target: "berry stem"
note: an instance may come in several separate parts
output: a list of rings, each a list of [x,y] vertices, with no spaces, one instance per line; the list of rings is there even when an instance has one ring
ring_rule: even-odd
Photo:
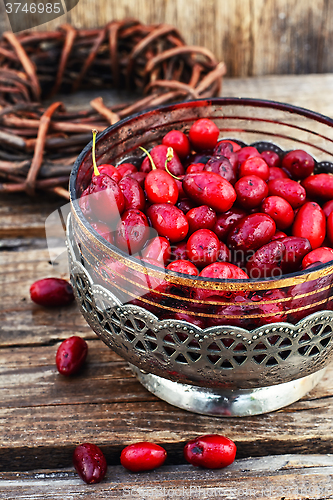
[[[92,155],[93,165],[95,177],[100,175],[96,162],[96,140],[96,136],[98,132],[96,129],[93,129],[92,132],[93,136]]]
[[[157,168],[151,155],[144,147],[140,146],[139,147],[140,149],[144,151],[147,155],[150,161],[152,169],[153,170],[157,169]]]

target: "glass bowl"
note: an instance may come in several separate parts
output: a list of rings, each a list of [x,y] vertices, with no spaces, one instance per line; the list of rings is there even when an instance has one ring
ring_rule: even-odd
[[[143,385],[160,397],[178,406],[195,412],[222,416],[256,414],[277,409],[298,399],[318,382],[331,358],[333,341],[332,312],[332,298],[333,262],[297,273],[283,275],[276,278],[241,280],[216,280],[179,274],[143,262],[115,247],[100,236],[82,213],[78,199],[89,183],[92,173],[92,146],[90,142],[75,162],[70,179],[71,217],[68,226],[68,242],[72,281],[79,306],[87,321],[103,341],[128,361]],[[126,162],[140,165],[144,156],[139,146],[149,149],[160,142],[169,130],[178,129],[186,133],[197,119],[205,117],[212,119],[220,129],[220,138],[226,138],[257,147],[259,151],[270,149],[280,154],[291,149],[304,149],[316,159],[316,172],[333,172],[333,120],[310,111],[285,104],[253,99],[217,98],[208,100],[189,101],[161,107],[125,119],[108,128],[98,136],[96,146],[97,164],[110,163],[114,165]]]

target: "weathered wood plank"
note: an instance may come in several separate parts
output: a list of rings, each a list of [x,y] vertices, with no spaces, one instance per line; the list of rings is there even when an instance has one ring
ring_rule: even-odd
[[[215,498],[222,500],[256,499],[261,500],[268,498],[274,500],[291,499],[295,500],[304,499],[333,499],[333,490],[331,480],[333,469],[333,456],[313,455],[306,456],[289,454],[269,458],[253,458],[237,460],[225,469],[219,470],[203,470],[187,465],[174,466],[166,465],[154,471],[138,474],[129,473],[120,466],[109,466],[106,476],[102,482],[96,485],[87,485],[78,477],[73,468],[48,470],[44,469],[20,473],[0,473],[0,500],[72,500],[73,498],[101,500],[108,498],[118,499],[126,497],[133,499],[169,500],[175,498],[198,500]]]
[[[333,71],[333,55],[330,49],[333,38],[333,26],[331,21],[333,13],[332,2],[321,0],[254,0],[235,0],[231,2],[223,2],[219,0],[211,0],[203,2],[199,0],[174,0],[166,2],[162,0],[124,0],[120,2],[116,0],[103,0],[97,10],[94,0],[80,0],[77,6],[69,13],[39,27],[38,30],[51,30],[66,22],[71,22],[74,26],[89,28],[103,25],[112,20],[128,17],[138,19],[143,23],[168,23],[179,29],[187,44],[204,46],[213,51],[217,58],[226,62],[229,76],[242,76],[295,73],[317,73]],[[0,32],[11,29],[5,12],[4,3],[0,3]]]

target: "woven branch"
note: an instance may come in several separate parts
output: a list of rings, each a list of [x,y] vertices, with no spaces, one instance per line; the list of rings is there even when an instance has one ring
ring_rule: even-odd
[[[187,46],[176,29],[168,25],[144,25],[134,19],[112,22],[100,29],[78,30],[67,24],[52,32],[26,32],[16,35],[7,31],[0,40],[0,178],[4,179],[0,187],[0,192],[14,192],[25,191],[30,195],[35,195],[35,189],[51,190],[64,197],[69,197],[65,187],[74,159],[90,139],[92,129],[103,130],[120,119],[153,106],[181,100],[211,97],[219,94],[226,69],[223,62],[218,62],[210,51],[202,47]],[[68,112],[60,101],[55,102],[45,109],[43,102],[59,93],[69,93],[93,88],[104,89],[127,89],[141,95],[135,102],[116,105],[111,109],[105,106],[100,97],[90,102],[91,108],[76,112]]]

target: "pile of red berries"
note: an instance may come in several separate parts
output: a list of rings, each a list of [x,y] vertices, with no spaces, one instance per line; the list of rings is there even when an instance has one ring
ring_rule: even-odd
[[[121,163],[117,167],[107,164],[95,166],[90,184],[83,192],[80,199],[81,209],[95,230],[118,248],[146,262],[188,275],[220,279],[240,279],[276,277],[333,260],[333,176],[325,173],[314,175],[315,159],[304,150],[293,150],[281,155],[269,149],[260,152],[255,147],[242,145],[233,140],[218,140],[219,130],[212,120],[203,118],[198,120],[191,126],[188,136],[177,130],[170,131],[163,138],[162,143],[148,151],[139,169],[130,163]],[[152,238],[152,228],[156,234]]]

